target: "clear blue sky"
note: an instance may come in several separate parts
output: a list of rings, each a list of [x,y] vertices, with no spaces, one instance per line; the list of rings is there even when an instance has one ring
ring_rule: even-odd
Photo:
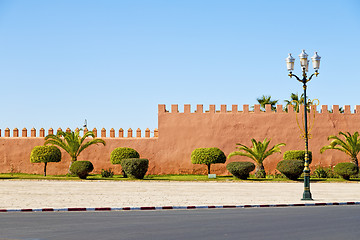
[[[101,1],[79,0],[0,0],[0,129],[11,128],[69,128],[81,127],[86,117],[89,128],[141,129],[157,127],[157,104],[166,104],[169,110],[171,104],[179,104],[182,111],[184,104],[203,104],[206,110],[209,104],[216,104],[218,110],[221,104],[238,104],[241,110],[243,104],[254,104],[261,95],[270,95],[282,104],[284,99],[288,99],[291,93],[302,92],[301,84],[287,76],[285,59],[290,51],[296,59],[295,73],[300,73],[298,56],[303,48],[311,57],[316,50],[322,58],[320,75],[309,83],[308,94],[311,98],[318,98],[321,104],[336,105],[360,105],[360,80],[358,71],[360,67],[360,0],[328,1],[323,0],[281,1],[255,0],[251,1],[231,0],[107,0]]]

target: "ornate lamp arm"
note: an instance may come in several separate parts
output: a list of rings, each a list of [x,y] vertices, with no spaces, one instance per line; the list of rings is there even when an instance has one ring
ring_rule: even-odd
[[[289,75],[288,75],[290,78],[295,77],[298,81],[302,82],[302,81],[299,77],[294,74],[291,73],[293,72],[289,72]]]
[[[319,74],[317,70],[316,69],[315,73],[312,74],[307,82],[311,80],[314,75],[317,77],[318,73]]]
[[[290,78],[295,77],[299,82],[306,83],[310,81],[315,74],[316,78],[318,74],[319,74],[317,70],[316,69],[315,73],[312,74],[309,78],[310,79],[306,79],[306,76],[307,78],[305,71],[303,74],[303,79],[301,79],[297,76],[291,72],[288,75]]]

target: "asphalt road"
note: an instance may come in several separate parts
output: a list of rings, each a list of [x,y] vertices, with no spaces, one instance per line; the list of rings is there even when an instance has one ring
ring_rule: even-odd
[[[103,239],[108,240],[117,239],[141,240],[202,239],[212,240],[229,239],[265,239],[270,240],[289,239],[294,240],[301,239],[348,239],[360,239],[360,206],[327,206],[323,207],[300,207],[276,208],[228,209],[180,210],[101,212],[64,212],[0,213],[0,239],[25,239],[29,240],[56,239],[69,239],[82,240]]]

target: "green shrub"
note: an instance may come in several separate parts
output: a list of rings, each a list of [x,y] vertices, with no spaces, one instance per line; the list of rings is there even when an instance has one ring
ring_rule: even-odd
[[[114,149],[111,153],[110,160],[112,164],[121,164],[121,160],[125,159],[134,158],[138,158],[140,157],[139,153],[135,150],[131,148],[125,147],[121,147]]]
[[[102,169],[101,172],[101,176],[104,178],[112,178],[114,174],[115,173],[111,170],[113,169],[108,168],[110,169]]]
[[[332,166],[328,167],[327,178],[338,178],[339,177],[334,171],[332,167],[330,167]]]
[[[222,151],[218,148],[198,148],[193,151],[191,155],[191,162],[194,164],[204,164],[208,166],[208,174],[210,174],[210,165],[212,164],[221,163],[225,163],[226,161],[226,157],[223,151]]]
[[[276,169],[275,170],[275,171],[273,175],[269,175],[269,178],[276,178],[274,179],[279,178],[286,178],[285,175],[284,175]]]
[[[338,163],[334,168],[334,172],[343,178],[343,179],[348,180],[349,180],[350,176],[355,175],[358,173],[358,168],[355,164],[347,162],[345,163]]]
[[[303,150],[292,150],[284,152],[283,159],[286,160],[303,160],[301,161],[305,162],[305,151]],[[309,165],[312,161],[312,152],[310,151],[308,151],[309,156]]]
[[[336,174],[334,172],[333,168],[329,167],[326,168],[319,166],[313,171],[313,176],[317,178],[336,178],[340,177]]]
[[[329,170],[328,168],[324,168],[320,166],[318,166],[313,172],[313,176],[317,178],[328,178],[329,176]]]
[[[149,164],[149,160],[147,159],[133,158],[129,158],[131,159],[123,159],[121,164],[122,168],[125,172],[130,178],[143,179],[148,169]]]
[[[292,180],[297,180],[301,175],[304,169],[304,162],[300,160],[283,160],[277,163],[277,170],[279,171],[288,178]]]
[[[257,170],[255,173],[255,177],[258,178],[266,178],[266,171],[263,169],[259,169],[261,170]]]
[[[81,179],[86,179],[86,178],[89,174],[94,169],[93,164],[89,161],[76,161],[74,162],[73,162],[70,168],[70,172],[75,175],[79,177]]]
[[[226,169],[235,177],[241,179],[246,179],[249,177],[249,173],[255,169],[255,164],[251,162],[232,162],[228,164],[227,163]]]
[[[138,158],[140,157],[139,153],[135,150],[131,148],[125,147],[121,147],[114,149],[111,153],[110,160],[112,164],[121,164],[122,159]],[[127,176],[127,175],[123,169],[122,171],[123,177],[126,178]]]
[[[44,176],[46,176],[46,171],[47,163],[50,162],[60,162],[61,160],[61,152],[57,147],[53,146],[35,146],[31,152],[30,158],[30,162],[35,163],[44,163]]]

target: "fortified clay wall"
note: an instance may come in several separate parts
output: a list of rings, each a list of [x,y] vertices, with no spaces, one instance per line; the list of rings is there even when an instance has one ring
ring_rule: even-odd
[[[166,105],[160,104],[158,108],[158,128],[151,134],[149,129],[146,129],[143,137],[141,130],[137,129],[133,135],[133,129],[128,129],[126,138],[123,129],[119,129],[116,135],[114,128],[109,131],[93,129],[95,134],[106,141],[106,146],[98,145],[90,147],[81,153],[78,160],[90,160],[94,165],[96,173],[100,173],[102,169],[112,168],[116,174],[120,174],[121,166],[110,164],[110,157],[111,151],[118,147],[130,147],[136,149],[142,158],[148,158],[150,162],[148,174],[206,174],[206,166],[192,164],[190,160],[191,153],[195,148],[206,147],[217,147],[223,150],[227,155],[236,149],[236,142],[251,146],[251,137],[261,141],[265,138],[271,139],[270,146],[282,142],[286,144],[281,154],[277,153],[266,159],[264,163],[266,171],[271,173],[275,171],[277,163],[282,160],[283,152],[290,150],[303,150],[305,146],[297,121],[301,125],[303,108],[297,113],[290,107],[286,113],[281,105],[276,105],[276,111],[271,111],[271,106],[267,105],[265,111],[261,111],[260,105],[256,105],[250,110],[249,105],[243,105],[240,111],[238,105],[227,106],[222,104],[218,110],[215,105],[211,105],[205,110],[203,105],[197,105],[193,112],[190,105],[184,105],[183,111],[179,111],[178,105],[171,105],[170,109],[166,109]],[[330,142],[326,139],[330,135],[336,135],[340,131],[353,133],[360,130],[360,105],[356,105],[352,113],[350,105],[343,106],[344,112],[340,113],[338,105],[333,105],[330,110],[326,104],[318,108],[313,105],[309,115],[310,130],[309,150],[313,152],[312,170],[319,165],[326,167],[335,165],[340,162],[350,161],[346,155],[336,150],[329,150],[320,155],[319,149]],[[32,128],[29,134],[27,129],[22,129],[20,137],[19,129],[7,129],[0,131],[0,172],[43,173],[43,164],[30,163],[30,154],[33,147],[44,144],[45,130],[41,128],[38,132]],[[63,160],[59,163],[50,163],[47,170],[48,174],[66,174],[70,161],[68,154],[62,151]],[[225,168],[226,164],[217,164],[212,166],[212,172],[220,175],[229,174]],[[225,162],[240,161],[252,161],[246,157],[236,156]],[[54,133],[54,129],[48,129],[47,134]]]

